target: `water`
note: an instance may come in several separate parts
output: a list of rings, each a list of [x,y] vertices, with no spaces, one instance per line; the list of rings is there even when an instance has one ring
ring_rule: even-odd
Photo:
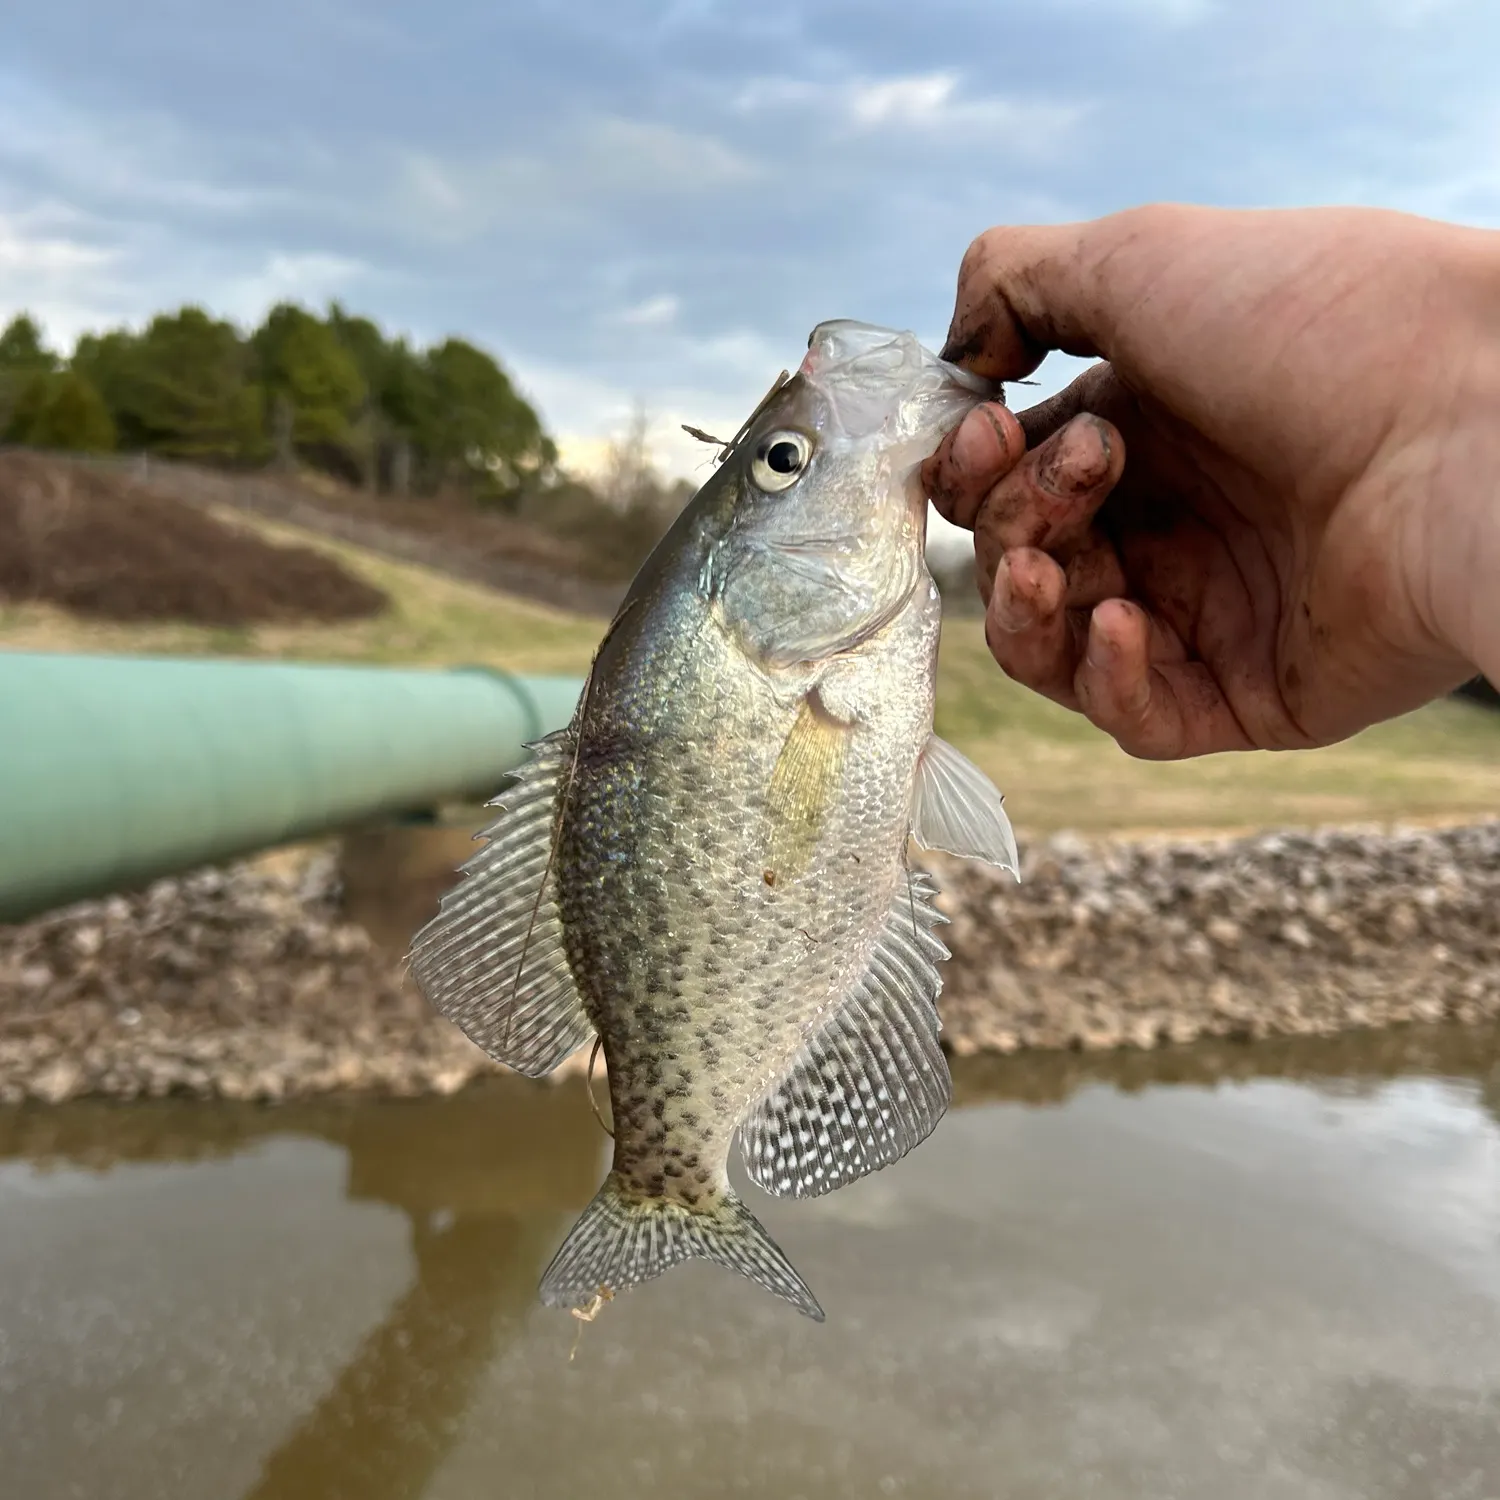
[[[899,1166],[816,1204],[755,1203],[829,1311],[820,1329],[726,1272],[693,1265],[610,1306],[569,1355],[579,1324],[533,1305],[538,1272],[602,1172],[605,1143],[579,1089],[498,1082],[448,1100],[261,1108],[176,1103],[0,1111],[0,1494],[20,1500],[229,1500],[435,1500],[747,1496],[1162,1500],[1496,1500],[1500,1495],[1500,1036],[1430,1032],[1318,1044],[989,1062],[957,1070],[959,1104],[930,1142]]]

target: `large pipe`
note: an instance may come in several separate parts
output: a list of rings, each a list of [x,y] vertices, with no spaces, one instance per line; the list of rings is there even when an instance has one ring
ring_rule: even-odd
[[[448,802],[481,801],[493,796],[522,756],[524,744],[568,722],[582,686],[575,678],[519,678],[487,668],[429,670],[0,652],[0,921],[16,921],[77,899],[137,886],[160,876],[381,818],[423,812]]]

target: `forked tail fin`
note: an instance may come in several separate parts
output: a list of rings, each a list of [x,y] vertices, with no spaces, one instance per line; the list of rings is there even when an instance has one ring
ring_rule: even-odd
[[[819,1322],[825,1320],[822,1308],[789,1261],[743,1202],[726,1186],[711,1208],[701,1212],[671,1201],[628,1196],[618,1175],[612,1172],[560,1247],[541,1282],[541,1300],[549,1306],[582,1307],[604,1288],[615,1293],[657,1277],[679,1263],[697,1256],[738,1272]]]

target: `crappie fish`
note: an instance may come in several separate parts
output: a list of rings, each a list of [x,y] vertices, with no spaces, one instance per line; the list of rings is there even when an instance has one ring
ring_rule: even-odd
[[[729,1184],[728,1165],[737,1140],[751,1181],[776,1196],[821,1195],[899,1159],[933,1131],[951,1099],[936,1007],[944,948],[931,879],[908,868],[908,841],[1017,870],[1015,845],[999,794],[976,768],[932,732],[941,602],[924,560],[926,505],[916,470],[946,432],[994,389],[925,351],[913,336],[841,320],[817,327],[798,373],[773,391],[642,568],[602,642],[571,725],[539,742],[458,885],[413,943],[413,972],[431,1003],[506,1066],[539,1077],[597,1036],[606,1060],[614,1136],[613,1168],[543,1276],[542,1301],[577,1308],[699,1256],[740,1272],[821,1322],[816,1297]]]

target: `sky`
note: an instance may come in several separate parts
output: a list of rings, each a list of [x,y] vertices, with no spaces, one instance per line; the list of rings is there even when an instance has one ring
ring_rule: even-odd
[[[991,223],[1068,221],[1163,198],[1228,206],[1373,203],[1481,225],[1500,225],[1500,5],[1494,0],[1021,0],[653,0],[256,0],[48,0],[0,18],[0,318],[30,308],[65,348],[78,333],[193,301],[249,325],[281,298],[320,306],[332,297],[422,341],[457,333],[496,353],[579,467],[645,403],[658,459],[672,473],[706,476],[708,458],[675,424],[732,434],[780,369],[797,364],[813,325],[845,316],[944,337],[963,248]],[[1043,367],[1041,395],[1072,373],[1064,359]]]

